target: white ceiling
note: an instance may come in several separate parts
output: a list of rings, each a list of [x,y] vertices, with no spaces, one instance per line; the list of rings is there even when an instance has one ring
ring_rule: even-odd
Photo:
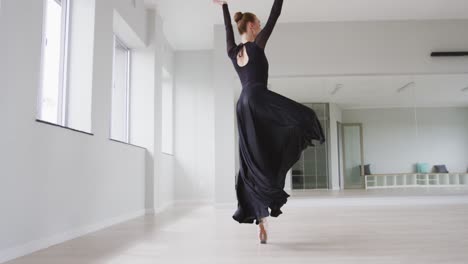
[[[334,21],[365,21],[388,20],[414,20],[437,19],[468,19],[468,0],[285,0],[283,10],[279,23],[299,22]],[[164,30],[170,44],[177,50],[211,49],[213,45],[213,24],[223,24],[221,7],[213,4],[211,0],[188,0],[184,1],[168,0],[145,0],[146,6],[155,8],[161,16],[164,22]],[[256,13],[262,21],[266,21],[274,0],[229,0],[231,15],[238,11],[248,11]]]
[[[453,106],[468,107],[468,91],[463,92],[462,89],[468,87],[468,74],[454,74],[450,75],[428,75],[406,76],[358,76],[314,77],[284,78],[270,78],[270,89],[288,97],[301,103],[324,102],[330,102],[338,104],[343,109],[376,108],[411,107],[436,107]],[[400,92],[397,90],[414,81],[414,85],[410,85],[405,89]],[[335,89],[337,84],[341,84],[342,88],[337,91],[334,95],[332,93]]]

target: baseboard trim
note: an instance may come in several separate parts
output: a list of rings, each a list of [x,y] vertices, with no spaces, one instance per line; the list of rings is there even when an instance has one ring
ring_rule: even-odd
[[[205,199],[202,199],[198,200],[176,200],[172,203],[176,206],[178,206],[183,205],[181,206],[188,205],[211,205],[214,203],[213,200]]]
[[[116,217],[110,218],[104,221],[94,224],[86,226],[81,227],[58,234],[47,237],[37,240],[31,241],[25,244],[14,247],[9,248],[0,251],[0,263],[2,263],[24,256],[49,247],[54,245],[59,244],[78,237],[115,225],[147,214],[149,210],[142,210],[135,212]]]
[[[237,204],[238,204],[237,200],[235,200],[231,202],[218,202],[214,204],[214,207],[218,209],[223,209],[232,208],[233,210],[237,209]]]
[[[155,208],[147,209],[146,215],[155,215],[159,214],[163,212],[169,208],[174,206],[174,202],[172,201],[170,201],[157,208]]]

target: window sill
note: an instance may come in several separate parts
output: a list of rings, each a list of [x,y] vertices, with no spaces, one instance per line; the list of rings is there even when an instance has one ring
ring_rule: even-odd
[[[94,134],[92,133],[87,132],[80,130],[79,130],[72,128],[60,125],[46,121],[38,119],[34,120],[39,123],[40,123],[53,126],[62,128],[76,132],[83,134],[94,136]]]
[[[146,150],[146,148],[141,146],[136,145],[129,143],[114,139],[110,138],[109,139],[109,140],[115,142],[126,145],[135,147]]]

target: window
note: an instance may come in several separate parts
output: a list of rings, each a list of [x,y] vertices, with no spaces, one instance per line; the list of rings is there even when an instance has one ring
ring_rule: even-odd
[[[173,82],[172,77],[167,70],[163,69],[162,76],[162,152],[173,155]]]
[[[43,33],[41,79],[40,90],[38,100],[38,119],[49,122],[61,125],[66,127],[67,93],[67,65],[68,43],[68,23],[69,13],[67,0],[46,0],[44,8]]]
[[[129,143],[129,112],[130,90],[130,50],[122,42],[118,37],[114,35],[114,47],[113,70],[112,104],[111,117],[111,128],[110,135],[111,139],[117,140],[122,142]]]

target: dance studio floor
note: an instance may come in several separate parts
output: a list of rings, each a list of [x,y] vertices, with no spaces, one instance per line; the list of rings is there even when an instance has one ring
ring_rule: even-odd
[[[235,205],[230,204],[213,206],[209,205],[176,206],[159,215],[141,217],[37,252],[6,263],[13,264],[58,264],[93,263],[131,264],[180,263],[186,264],[261,263],[277,264],[312,263],[323,264],[330,263],[343,264],[348,263],[365,264],[394,263],[431,264],[468,263],[468,188],[424,188],[420,189],[321,191],[294,191],[287,204],[282,208],[283,214],[276,218],[268,217],[270,231],[268,244],[258,244],[257,225],[239,224],[231,218]]]

